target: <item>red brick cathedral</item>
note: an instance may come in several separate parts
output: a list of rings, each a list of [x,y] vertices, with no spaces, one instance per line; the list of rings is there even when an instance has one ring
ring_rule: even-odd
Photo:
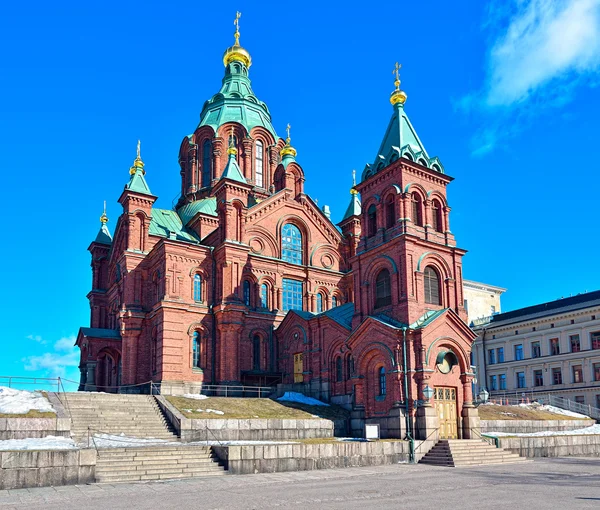
[[[353,407],[354,423],[379,422],[384,436],[403,437],[413,429],[424,438],[439,426],[441,437],[469,437],[478,417],[472,404],[470,352],[474,335],[467,326],[463,304],[462,257],[466,252],[456,246],[450,227],[446,187],[450,180],[438,158],[429,156],[403,109],[407,96],[400,88],[397,65],[391,118],[373,162],[366,166],[359,183],[352,187],[349,206],[336,227],[327,208],[321,209],[304,191],[305,172],[297,160],[288,132],[285,140],[276,134],[267,105],[254,95],[249,77],[251,56],[239,43],[239,32],[236,28],[235,44],[224,53],[225,73],[220,90],[204,104],[196,130],[183,139],[179,152],[181,195],[173,210],[157,209],[139,150],[119,201],[123,209],[112,237],[102,214],[101,229],[89,248],[92,256],[91,328],[81,328],[76,342],[81,351],[81,390],[148,391],[150,380],[164,393],[198,392],[203,384],[281,385],[329,401]]]

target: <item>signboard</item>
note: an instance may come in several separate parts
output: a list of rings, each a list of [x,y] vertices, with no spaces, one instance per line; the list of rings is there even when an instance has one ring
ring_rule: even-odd
[[[366,424],[365,427],[365,438],[368,439],[379,439],[380,435],[380,433],[379,424]]]

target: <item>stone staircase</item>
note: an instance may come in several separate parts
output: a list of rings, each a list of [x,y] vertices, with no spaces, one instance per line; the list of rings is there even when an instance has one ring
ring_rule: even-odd
[[[96,481],[100,483],[106,483],[183,478],[223,475],[227,474],[215,459],[210,447],[204,446],[166,446],[162,447],[146,447],[99,449],[96,467]]]
[[[134,395],[108,394],[89,392],[80,392],[76,393],[66,393],[65,395],[72,419],[71,434],[74,440],[80,441],[88,436],[88,426],[93,434],[105,433],[140,438],[152,438],[173,441],[179,441],[170,424],[162,413],[154,397],[147,395]]]
[[[500,448],[491,445],[485,441],[477,439],[471,440],[441,440],[418,462],[422,464],[451,467],[464,466],[475,466],[511,463],[527,462],[530,460]]]

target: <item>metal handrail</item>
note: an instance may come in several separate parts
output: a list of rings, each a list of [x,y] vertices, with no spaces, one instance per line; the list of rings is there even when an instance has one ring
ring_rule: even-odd
[[[416,454],[418,449],[423,445],[425,441],[428,441],[430,437],[437,433],[439,430],[439,428],[435,428],[424,440],[420,440],[421,442],[412,452],[414,458],[415,453]]]
[[[482,433],[480,433],[477,429],[471,428],[471,432],[478,436],[479,436],[479,438],[491,445],[497,447],[495,448],[500,448],[500,445],[498,437],[489,435]]]
[[[220,440],[219,440],[211,429],[210,430],[206,424],[205,426],[206,430],[211,432],[211,433],[215,439],[219,444],[221,446],[223,446],[223,442],[222,444]],[[206,440],[208,443],[208,434],[206,434]]]

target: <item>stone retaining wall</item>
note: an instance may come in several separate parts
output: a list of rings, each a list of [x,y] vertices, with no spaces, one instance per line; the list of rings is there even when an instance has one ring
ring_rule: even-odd
[[[304,420],[294,419],[191,419],[187,418],[176,408],[162,396],[156,396],[157,400],[164,413],[176,430],[182,441],[222,441],[243,440],[248,441],[253,440],[286,440],[334,437],[334,424],[331,420],[319,419],[308,419]]]
[[[95,470],[97,454],[95,449],[84,449],[80,450],[0,451],[0,490],[36,487],[92,483],[95,482]]]
[[[70,437],[70,420],[67,418],[0,418],[0,440],[35,438],[42,438],[50,435],[55,436]]]
[[[600,435],[563,435],[559,436],[525,437],[499,437],[500,447],[511,451],[525,457],[550,457],[573,456],[600,456]]]
[[[374,442],[340,442],[316,444],[285,444],[279,445],[212,447],[216,454],[227,467],[231,474],[246,474],[309,470],[348,467],[370,466],[408,462],[409,458],[409,443],[405,441],[376,441]],[[434,441],[415,441],[416,462],[434,446]]]
[[[583,419],[579,420],[481,420],[481,433],[493,432],[516,433],[529,433],[545,431],[562,431],[575,430],[588,427],[597,423],[592,419]]]

